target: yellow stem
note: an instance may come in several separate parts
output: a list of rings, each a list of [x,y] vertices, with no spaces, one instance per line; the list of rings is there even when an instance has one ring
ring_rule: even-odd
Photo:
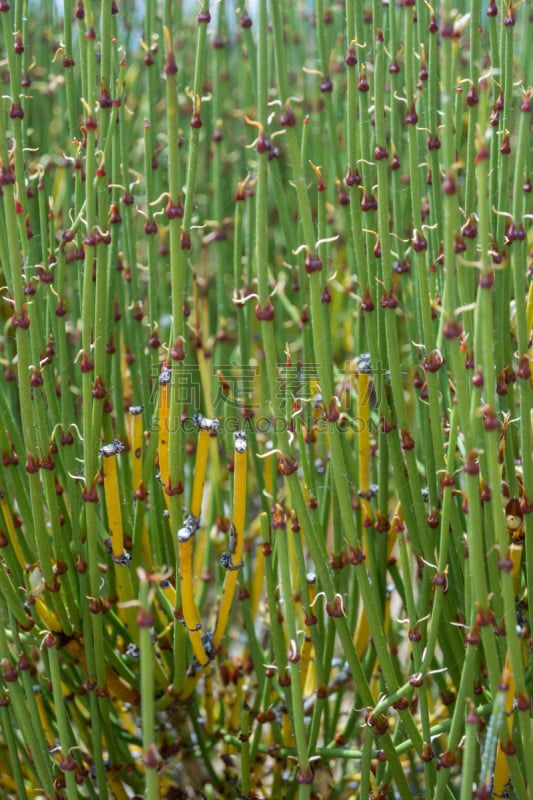
[[[7,791],[16,792],[17,786],[12,774],[5,772],[0,772],[0,785]]]
[[[170,387],[171,373],[169,367],[164,367],[159,377],[159,434],[158,449],[159,469],[160,481],[164,487],[169,481],[169,418],[170,396]]]
[[[253,618],[256,618],[258,613],[259,604],[263,591],[263,583],[265,572],[264,562],[265,558],[263,548],[258,546],[255,553],[255,560],[252,578],[250,606]]]
[[[105,446],[99,451],[104,457],[103,465],[105,498],[108,523],[111,539],[112,554],[114,559],[118,559],[123,556],[124,550],[123,530],[120,503],[120,497],[117,468],[115,456],[125,447],[117,440],[111,444]]]
[[[500,740],[498,742],[497,751],[494,769],[494,780],[492,790],[492,797],[504,797],[504,791],[508,785],[510,777],[510,772],[505,753]],[[508,652],[506,658],[505,666],[502,674],[501,685],[506,687],[505,692],[505,707],[509,736],[512,737],[512,727],[515,683],[511,665],[510,657]]]
[[[62,627],[54,611],[48,608],[44,601],[39,597],[35,597],[35,607],[40,619],[47,629],[55,633],[62,633]]]
[[[123,395],[124,400],[128,400],[131,398],[133,389],[132,385],[130,365],[128,363],[127,353],[124,341],[124,337],[122,333],[120,336],[120,357],[121,371]]]
[[[290,747],[294,741],[293,732],[292,728],[289,714],[287,708],[284,706],[282,710],[282,729],[283,741],[286,745]]]
[[[225,554],[223,563],[227,570],[225,575],[219,611],[213,636],[213,644],[216,650],[222,640],[227,624],[236,586],[238,572],[242,565],[244,533],[246,510],[247,453],[247,446],[245,433],[240,431],[234,433],[235,441],[233,515],[233,524],[230,532],[229,553]]]
[[[191,674],[188,673],[183,683],[183,687],[180,693],[179,698],[182,703],[185,703],[191,696],[200,678],[208,673],[209,664],[206,664],[202,667],[195,665],[194,670]]]
[[[159,585],[168,605],[165,609],[165,604],[162,602],[154,604],[154,609],[157,616],[160,621],[163,631],[160,637],[166,637],[170,640],[172,638],[171,633],[171,624],[174,625],[176,621],[171,616],[169,619],[170,609],[175,609],[176,605],[176,588],[171,584],[169,580],[166,580]]]
[[[111,775],[109,778],[109,788],[111,791],[114,800],[128,800],[129,796],[124,787],[121,781],[117,775]]]
[[[0,496],[0,506],[2,510],[8,534],[9,541],[14,550],[16,556],[20,566],[24,569],[26,565],[25,560],[20,547],[13,522],[13,519],[3,493]]]
[[[243,691],[243,678],[241,676],[237,678],[236,685],[236,689],[229,715],[230,729],[235,732],[239,730],[240,726],[240,717],[242,705]]]
[[[202,500],[204,488],[208,453],[210,435],[210,431],[208,427],[203,427],[204,423],[214,422],[202,417],[198,417],[198,423],[200,427],[197,445],[191,505],[191,513],[194,517],[199,518],[201,514]]]
[[[370,637],[370,629],[367,616],[363,607],[360,609],[354,640],[356,651],[359,657],[362,657],[367,650]]]
[[[99,450],[103,458],[104,488],[108,524],[110,533],[112,557],[114,562],[116,587],[119,601],[117,608],[120,618],[127,626],[134,641],[138,640],[138,630],[135,610],[131,604],[134,594],[129,568],[130,556],[124,550],[124,541],[116,455],[123,450],[124,446],[118,439],[110,444],[105,445]]]
[[[134,493],[138,489],[141,481],[142,473],[142,457],[143,435],[143,419],[142,414],[144,406],[140,406],[130,406],[129,410],[130,416],[130,439],[132,451],[133,466],[132,471],[132,488]]]
[[[41,723],[46,740],[50,748],[53,748],[55,744],[55,735],[50,724],[50,713],[45,709],[40,690],[34,693],[39,716],[41,721]]]
[[[198,518],[190,515],[185,520],[184,527],[178,531],[178,540],[180,564],[180,571],[182,606],[184,620],[189,634],[194,654],[200,665],[204,665],[209,661],[202,640],[202,627],[199,612],[194,599],[193,577],[192,562],[194,537],[199,525]]]
[[[212,376],[211,371],[206,360],[203,348],[198,348],[197,353],[198,368],[200,373],[202,398],[206,412],[210,417],[214,417],[212,394],[211,390],[212,380]]]
[[[152,554],[149,535],[146,520],[143,520],[142,532],[141,549],[144,564],[149,571],[153,569]]]
[[[125,554],[120,557],[115,559],[115,578],[118,601],[117,609],[120,619],[125,623],[134,642],[138,642],[138,634],[137,615],[135,609],[131,603],[134,594],[129,565],[130,559],[129,554]]]
[[[201,575],[207,560],[208,540],[207,532],[204,530],[198,534],[195,540],[195,544],[193,560],[193,575]]]
[[[138,708],[140,703],[140,696],[138,690],[133,687],[121,677],[117,675],[111,667],[106,667],[106,685],[109,690],[111,700],[117,698],[124,702],[129,703],[135,708]],[[72,638],[66,645],[66,649],[73,654],[80,663],[82,670],[87,671],[87,666],[84,646],[78,639]]]
[[[512,543],[510,546],[510,556],[513,564],[512,571],[513,583],[515,595],[518,594],[519,588],[521,564],[523,549],[522,541],[518,543]]]

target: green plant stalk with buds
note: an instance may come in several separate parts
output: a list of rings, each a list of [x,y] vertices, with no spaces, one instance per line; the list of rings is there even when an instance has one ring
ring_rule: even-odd
[[[0,336],[0,797],[172,797],[178,792],[217,797],[445,798],[529,796],[533,782],[531,750],[531,633],[528,599],[531,584],[533,356],[531,78],[528,48],[533,22],[526,4],[503,3],[324,3],[188,4],[148,1],[143,16],[129,3],[78,1],[32,7],[0,1],[4,92],[0,104],[0,262],[3,308]]]

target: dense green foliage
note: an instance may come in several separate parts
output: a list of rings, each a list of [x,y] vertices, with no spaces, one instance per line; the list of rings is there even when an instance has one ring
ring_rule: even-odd
[[[0,335],[0,798],[295,798],[527,798],[533,784],[531,706],[532,652],[527,593],[533,580],[532,347],[531,121],[533,17],[529,3],[332,1],[231,3],[121,2],[0,0],[3,98],[0,102],[0,261],[4,320]]]

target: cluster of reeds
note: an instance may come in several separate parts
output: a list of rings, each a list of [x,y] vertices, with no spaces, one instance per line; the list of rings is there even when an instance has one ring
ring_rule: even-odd
[[[533,332],[531,134],[533,16],[529,3],[397,0],[232,3],[126,2],[0,0],[2,97],[0,111],[0,254],[2,301],[0,416],[0,796],[4,798],[365,798],[528,797],[533,785],[531,706],[532,652],[527,593],[533,584],[532,337]]]

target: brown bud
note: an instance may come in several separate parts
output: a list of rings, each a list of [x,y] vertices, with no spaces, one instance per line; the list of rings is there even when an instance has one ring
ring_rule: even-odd
[[[408,125],[418,125],[419,117],[416,111],[415,102],[413,103],[406,113],[404,117],[404,122]]]
[[[275,314],[275,310],[270,298],[268,297],[263,307],[262,307],[260,303],[257,304],[255,310],[256,317],[259,321],[263,321],[270,322],[274,319]]]
[[[468,455],[463,469],[467,474],[472,475],[478,475],[480,470],[479,462],[475,451],[471,450]]]
[[[410,433],[406,428],[402,427],[401,432],[400,438],[402,449],[405,451],[411,450],[414,448],[415,444],[414,440]]]
[[[298,468],[298,463],[296,459],[287,457],[281,453],[278,457],[277,467],[278,471],[281,475],[288,476],[294,473]]]
[[[354,67],[357,63],[357,59],[354,46],[350,44],[345,58],[345,62],[348,67]]]
[[[517,370],[517,377],[524,380],[530,380],[532,374],[531,370],[529,354],[525,354],[520,357],[519,364]]]
[[[359,92],[365,93],[369,91],[369,84],[366,75],[366,71],[362,71],[357,84],[357,88]]]
[[[304,264],[307,273],[309,274],[320,271],[323,265],[321,260],[318,254],[312,254],[308,251]]]
[[[370,312],[374,311],[375,305],[371,295],[369,287],[367,285],[361,299],[361,308],[363,311]]]
[[[443,333],[446,338],[452,340],[450,339],[458,338],[462,335],[463,329],[461,324],[458,320],[450,319],[445,322],[443,329]]]
[[[168,51],[166,57],[164,66],[164,70],[165,74],[170,75],[174,75],[178,73],[178,69],[174,55],[172,51]]]
[[[280,118],[280,123],[283,128],[292,127],[296,124],[296,118],[293,109],[288,103],[285,108],[281,113]]]
[[[337,618],[344,617],[345,615],[343,600],[341,595],[335,594],[332,602],[327,601],[326,606],[326,612],[330,617]]]
[[[183,336],[179,336],[170,351],[171,358],[176,361],[183,361],[185,358],[184,340]]]
[[[499,149],[502,155],[507,155],[511,153],[510,135],[509,131],[505,131],[502,143]]]

